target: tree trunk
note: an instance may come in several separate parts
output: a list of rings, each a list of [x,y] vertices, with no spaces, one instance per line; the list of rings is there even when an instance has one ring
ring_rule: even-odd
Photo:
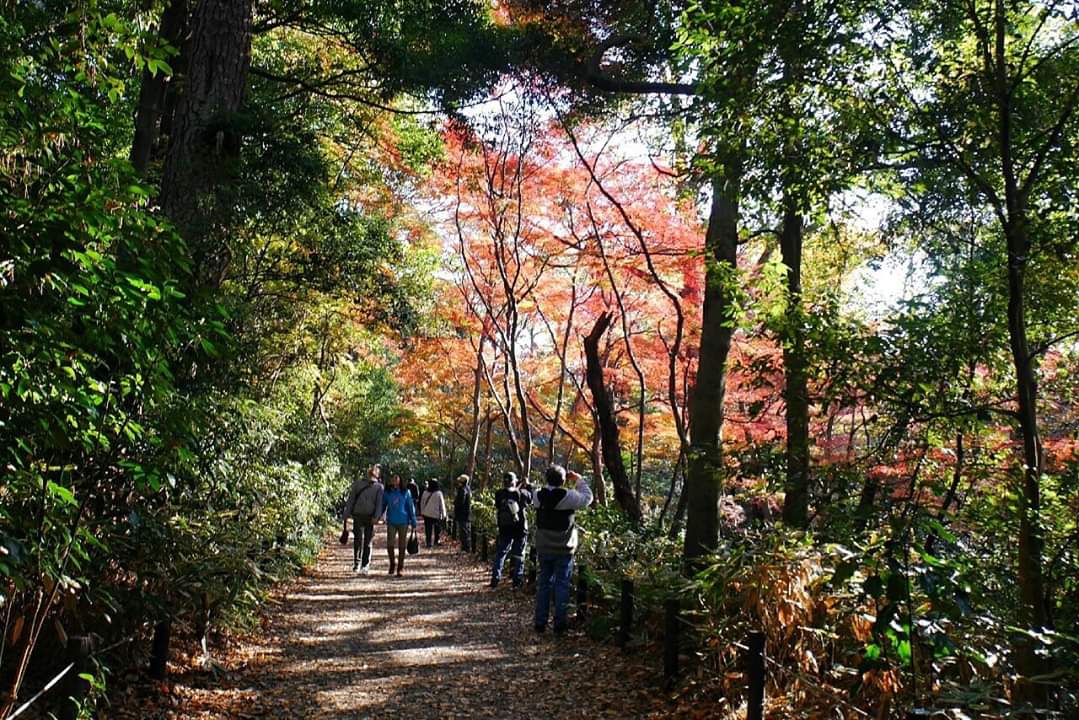
[[[786,473],[783,521],[795,527],[806,527],[808,518],[809,470],[809,406],[804,321],[802,303],[801,265],[804,222],[792,197],[785,198],[785,209],[781,242],[782,259],[787,269],[786,308],[783,343],[787,440],[786,445]]]
[[[180,69],[180,57],[169,59],[173,66],[173,75],[168,75],[163,72],[151,73],[148,69],[143,72],[136,116],[134,124],[135,130],[130,157],[132,165],[141,173],[145,172],[149,164],[160,133],[162,116],[166,105],[166,97],[174,86]],[[162,13],[158,35],[163,44],[179,48],[188,17],[187,0],[171,0]]]
[[[559,360],[559,379],[554,413],[548,448],[548,464],[555,463],[556,444],[564,395],[566,368],[566,358],[569,341],[573,325],[573,320],[577,303],[577,278],[575,269],[571,288],[570,305],[565,324],[561,347],[558,352]]]
[[[705,290],[697,376],[693,387],[690,408],[690,448],[685,490],[687,497],[684,555],[687,569],[692,568],[696,560],[716,548],[719,535],[719,500],[722,478],[721,436],[728,355],[734,326],[732,295],[736,280],[739,202],[742,165],[739,151],[730,147],[712,184],[713,194],[705,243]]]
[[[485,460],[484,465],[485,477],[489,483],[491,472],[491,461],[492,441],[493,419],[488,402],[487,406],[485,409],[486,425],[485,429],[484,456]]]
[[[483,380],[483,366],[484,360],[483,353],[486,340],[486,334],[481,334],[479,345],[476,356],[476,365],[474,371],[474,384],[472,396],[472,429],[467,469],[468,476],[474,479],[475,475],[479,445],[481,420],[480,415],[480,400],[481,384]]]
[[[1021,216],[1007,229],[1009,302],[1008,307],[1008,326],[1011,351],[1016,374],[1019,425],[1023,443],[1023,465],[1018,554],[1018,577],[1021,602],[1020,619],[1025,628],[1038,629],[1048,626],[1050,617],[1046,601],[1042,561],[1044,539],[1040,521],[1040,482],[1043,466],[1036,407],[1036,381],[1032,357],[1029,350],[1025,312],[1025,271],[1030,245]],[[1020,653],[1020,670],[1027,676],[1039,674],[1047,667],[1045,661],[1037,656],[1030,640],[1024,640]]]
[[[250,60],[252,0],[202,0],[192,15],[187,68],[182,95],[178,106],[161,187],[161,207],[189,244],[199,285],[205,287],[216,287],[222,281],[230,256],[223,230],[227,225],[231,206],[227,190],[239,164],[241,133],[235,120],[244,99]]]
[[[603,474],[601,433],[597,419],[593,434],[592,445],[590,455],[592,465],[593,479],[593,488],[595,492],[595,503],[605,506],[607,503],[606,483]]]
[[[599,341],[610,325],[611,315],[605,312],[600,315],[591,331],[583,340],[586,357],[586,381],[591,391],[600,429],[603,461],[612,482],[615,500],[634,523],[639,523],[641,519],[641,510],[632,489],[622,458],[617,425],[615,421],[610,398],[604,381],[599,351]]]

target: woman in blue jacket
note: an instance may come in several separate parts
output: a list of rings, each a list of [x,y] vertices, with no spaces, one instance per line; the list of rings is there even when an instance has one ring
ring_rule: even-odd
[[[384,496],[385,515],[387,526],[387,546],[389,558],[389,574],[401,576],[406,552],[406,545],[410,532],[414,531],[417,525],[415,507],[411,495],[403,485],[399,474],[392,474],[390,485]],[[398,558],[395,567],[395,546],[396,546]]]

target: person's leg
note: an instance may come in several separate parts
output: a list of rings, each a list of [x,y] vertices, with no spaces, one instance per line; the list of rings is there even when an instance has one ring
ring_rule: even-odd
[[[396,570],[396,575],[401,575],[406,554],[406,546],[410,531],[409,525],[401,525],[398,531],[398,558]]]
[[[538,556],[539,570],[539,575],[537,583],[536,602],[534,620],[534,625],[537,630],[542,632],[546,627],[549,613],[552,585],[552,578],[556,556],[541,554]]]
[[[428,517],[424,516],[423,521],[424,525],[425,543],[425,547],[430,548],[432,547],[432,537],[434,530],[434,523],[435,521]]]
[[[440,519],[436,519],[433,521],[434,529],[434,545],[437,546],[440,544],[440,540],[442,529],[442,525],[443,521]]]
[[[510,554],[513,570],[512,580],[515,587],[519,587],[523,584],[524,570],[525,533],[520,533],[512,539],[512,545]]]
[[[511,535],[499,533],[497,539],[496,549],[492,568],[491,579],[491,587],[497,586],[501,578],[502,572],[506,558],[509,553],[513,539]]]
[[[553,570],[554,578],[553,582],[555,599],[554,628],[555,632],[562,632],[567,626],[567,610],[570,593],[570,583],[573,567],[573,555],[568,555],[556,556]]]
[[[365,524],[360,524],[357,528],[357,535],[362,535],[362,545],[361,568],[366,569],[370,566],[371,552],[374,529],[373,525]]]
[[[389,568],[388,573],[392,575],[395,571],[395,546],[396,526],[387,524],[387,549],[389,561]]]
[[[471,552],[471,540],[470,536],[471,524],[470,520],[466,521],[462,521],[459,523],[461,532],[460,534],[461,546],[462,550],[466,552]]]
[[[363,548],[363,539],[361,525],[354,520],[353,521],[353,570],[355,571],[359,568],[360,564],[361,553]]]

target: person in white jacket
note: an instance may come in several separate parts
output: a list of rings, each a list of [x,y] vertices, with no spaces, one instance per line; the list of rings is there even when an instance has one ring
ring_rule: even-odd
[[[567,610],[574,557],[579,542],[575,519],[575,511],[586,507],[592,503],[593,493],[586,480],[574,471],[567,472],[561,466],[553,465],[547,468],[545,478],[546,486],[534,494],[533,504],[536,509],[535,545],[539,564],[539,572],[534,621],[535,630],[542,633],[547,627],[552,590],[554,597],[554,632],[559,635],[567,629]],[[566,478],[576,483],[576,489],[563,488]]]
[[[442,524],[448,517],[445,501],[438,480],[431,478],[420,498],[420,513],[424,521],[425,545],[428,549],[432,547],[432,536],[436,547],[440,544]]]

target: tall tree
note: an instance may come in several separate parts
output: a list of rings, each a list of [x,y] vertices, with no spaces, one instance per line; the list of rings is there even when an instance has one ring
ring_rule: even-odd
[[[1041,482],[1045,467],[1039,426],[1037,365],[1040,355],[1058,340],[1050,335],[1031,341],[1030,274],[1032,263],[1046,261],[1046,244],[1064,242],[1074,247],[1075,232],[1063,234],[1052,213],[1063,194],[1075,192],[1074,179],[1065,171],[1076,159],[1074,138],[1079,130],[1079,26],[1066,8],[1058,3],[1006,3],[1001,0],[943,3],[914,3],[906,14],[913,32],[891,36],[892,47],[902,52],[903,63],[888,76],[892,95],[905,108],[886,125],[892,136],[919,150],[924,177],[945,187],[961,188],[984,204],[995,219],[1006,251],[1000,258],[1000,271],[1006,276],[1008,304],[1006,322],[1013,371],[1018,436],[1022,439],[1018,466],[1019,486],[1017,567],[1021,627],[1037,630],[1051,624],[1043,564],[1044,534],[1041,513]],[[1045,665],[1029,636],[1019,643],[1020,670],[1029,677],[1043,672]],[[1022,689],[1028,698],[1044,697],[1044,686],[1027,682]],[[957,181],[944,184],[936,168],[949,167]],[[1055,325],[1047,318],[1040,318],[1040,336]],[[911,138],[906,128],[919,128],[923,134]]]
[[[251,60],[252,0],[200,0],[190,19],[190,38],[185,45],[184,84],[172,127],[171,142],[162,179],[160,198],[163,211],[176,225],[191,247],[200,283],[211,286],[220,285],[232,255],[225,233],[233,210],[229,199],[230,179],[237,173],[243,136],[240,113],[247,88],[247,78]]]

